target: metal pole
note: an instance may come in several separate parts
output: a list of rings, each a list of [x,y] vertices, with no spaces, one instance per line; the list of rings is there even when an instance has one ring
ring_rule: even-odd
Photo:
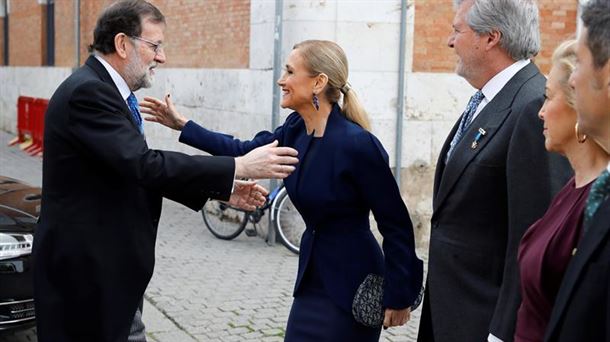
[[[74,0],[74,18],[75,50],[75,57],[74,70],[80,67],[80,0]]]
[[[283,24],[283,0],[275,0],[274,33],[274,50],[273,73],[272,88],[273,86],[272,117],[271,129],[274,130],[279,124],[279,106],[281,93],[276,81],[281,77],[282,63],[281,56],[282,48]],[[269,226],[267,238],[267,243],[270,245],[274,245],[276,241],[276,236],[275,227],[271,215],[269,215]],[[278,182],[275,180],[270,180],[270,190],[277,188]]]
[[[54,10],[54,0],[48,0],[46,10],[46,32],[47,36],[46,51],[46,66],[53,66],[55,63],[55,33]]]
[[[401,0],[401,13],[400,28],[399,49],[398,92],[396,131],[395,168],[395,179],[400,189],[401,183],[401,172],[402,164],[401,166],[402,150],[402,132],[404,107],[405,85],[405,56],[406,34],[407,0]]]
[[[9,64],[9,9],[9,5],[8,0],[3,0],[3,2],[5,14],[3,25],[4,52],[3,50],[4,56],[4,65],[8,66]]]

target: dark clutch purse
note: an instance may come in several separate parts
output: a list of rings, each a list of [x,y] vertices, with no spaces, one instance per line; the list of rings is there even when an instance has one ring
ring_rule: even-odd
[[[382,326],[384,318],[383,299],[383,277],[375,274],[368,274],[357,290],[352,305],[352,312],[355,319],[359,323],[369,327],[378,328]],[[423,286],[419,294],[414,303],[411,307],[411,311],[415,310],[421,303],[423,297],[424,289]]]

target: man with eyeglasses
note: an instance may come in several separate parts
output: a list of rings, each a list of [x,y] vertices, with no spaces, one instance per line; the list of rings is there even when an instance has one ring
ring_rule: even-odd
[[[142,299],[147,285],[153,273],[155,242],[163,196],[195,210],[201,209],[208,198],[220,199],[249,210],[264,203],[265,189],[252,182],[233,181],[237,178],[283,178],[290,174],[298,161],[295,150],[272,143],[239,158],[199,156],[188,156],[181,153],[149,149],[144,138],[142,121],[134,91],[151,86],[155,68],[167,60],[161,44],[164,38],[165,18],[158,9],[144,0],[128,0],[114,3],[102,13],[95,27],[92,53],[83,66],[61,84],[50,100],[45,119],[45,155],[43,161],[43,193],[41,213],[34,244],[34,280],[38,342],[91,342],[146,341],[140,318]]]

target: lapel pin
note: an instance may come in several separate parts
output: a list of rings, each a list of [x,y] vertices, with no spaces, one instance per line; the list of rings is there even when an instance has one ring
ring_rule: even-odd
[[[488,133],[482,128],[479,128],[474,140],[471,145],[471,149],[476,149],[478,146],[479,141]]]

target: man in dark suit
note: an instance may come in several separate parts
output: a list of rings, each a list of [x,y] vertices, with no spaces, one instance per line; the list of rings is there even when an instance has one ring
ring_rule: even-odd
[[[448,40],[448,46],[454,49],[458,58],[456,72],[467,80],[477,91],[449,135],[440,153],[435,176],[431,228],[428,276],[418,341],[454,342],[491,341],[512,341],[517,310],[520,302],[517,257],[518,244],[525,230],[544,213],[554,193],[564,185],[570,174],[568,162],[545,152],[542,123],[536,116],[543,102],[545,79],[530,59],[538,53],[540,46],[537,6],[533,0],[456,0],[457,11],[453,23],[453,31]]]
[[[610,341],[610,165],[592,185],[586,204],[583,225],[583,235],[575,253],[567,269],[557,296],[546,333],[545,341],[577,342],[584,341]],[[583,28],[579,36],[577,46],[577,67],[571,76],[570,81],[575,90],[575,99],[578,116],[579,129],[590,139],[594,140],[610,155],[610,0],[591,0],[584,5],[582,12]]]
[[[143,0],[130,0],[116,3],[105,10],[100,17],[94,32],[93,54],[84,65],[60,85],[50,100],[45,120],[45,154],[43,162],[43,189],[42,208],[34,246],[35,296],[39,342],[126,341],[148,282],[153,273],[155,242],[163,196],[198,211],[209,197],[219,199],[247,208],[262,204],[265,190],[251,182],[234,182],[234,177],[263,178],[284,178],[294,169],[296,151],[269,144],[241,158],[190,156],[175,152],[150,150],[142,133],[142,122],[134,91],[151,85],[154,67],[165,62],[163,47],[165,19],[157,8]]]

